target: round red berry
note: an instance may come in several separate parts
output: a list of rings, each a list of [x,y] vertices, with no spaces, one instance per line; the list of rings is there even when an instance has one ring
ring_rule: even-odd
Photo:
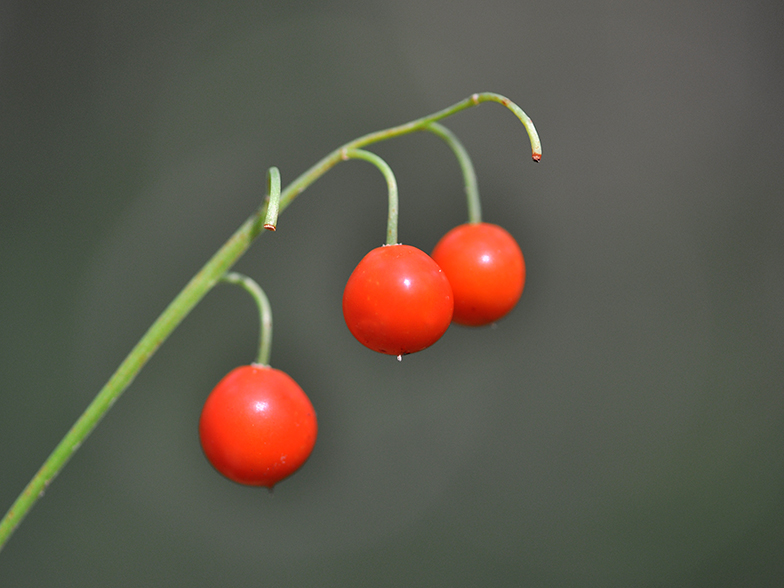
[[[496,321],[511,311],[518,301],[523,291],[526,273],[523,255],[515,239],[502,227],[488,223],[470,223],[458,226],[449,231],[436,245],[431,256],[443,270],[451,284],[454,295],[454,309],[453,322],[469,326],[482,326]]]
[[[441,268],[426,253],[412,246],[398,244],[379,247],[369,252],[360,262],[351,275],[345,287],[343,298],[343,313],[348,328],[359,342],[377,352],[398,356],[413,353],[429,347],[441,337],[451,322],[453,310],[453,298],[450,284]]]
[[[199,422],[199,431],[202,448],[207,458],[217,471],[233,481],[246,485],[272,487],[298,470],[310,456],[316,440],[318,427],[315,411],[309,399],[296,382],[284,372],[270,367],[256,364],[235,368],[219,382],[206,400]]]

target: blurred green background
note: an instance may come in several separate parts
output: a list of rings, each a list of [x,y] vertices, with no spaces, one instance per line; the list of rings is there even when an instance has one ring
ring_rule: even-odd
[[[49,489],[0,555],[0,586],[32,586],[778,586],[784,573],[784,140],[784,9],[779,2],[724,0],[641,2],[465,1],[206,2],[14,2],[0,5],[0,508],[3,513],[159,311],[260,202],[267,166],[279,166],[285,183],[346,140],[431,113],[481,90],[507,94],[532,117],[543,139],[544,159],[535,166],[523,127],[500,105],[486,104],[446,120],[474,156],[486,220],[504,225],[520,241],[529,270],[520,306],[493,329],[452,328],[434,347],[399,362],[358,345],[342,322],[341,288],[359,259],[385,239],[385,187],[379,172],[361,161],[341,164],[307,191],[282,216],[277,234],[262,236],[236,267],[260,280],[276,314],[272,364],[292,375],[309,394],[318,412],[321,436],[306,467],[270,494],[230,483],[214,472],[201,454],[195,425],[204,399],[225,372],[254,358],[258,321],[248,295],[229,287],[215,289],[165,344]],[[419,134],[375,146],[396,172],[401,192],[400,239],[427,251],[466,215],[459,168],[449,150],[434,136]]]

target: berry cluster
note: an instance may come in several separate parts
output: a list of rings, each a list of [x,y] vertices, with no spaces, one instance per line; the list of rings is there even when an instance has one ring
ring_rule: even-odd
[[[524,259],[517,243],[507,231],[497,225],[479,222],[456,226],[438,242],[431,256],[412,246],[398,244],[382,246],[372,250],[362,259],[349,278],[343,294],[343,313],[348,328],[358,341],[374,351],[399,357],[428,348],[444,334],[451,322],[472,326],[487,325],[503,317],[515,306],[522,292],[525,279]],[[308,397],[290,376],[266,365],[254,364],[236,368],[220,381],[206,400],[199,423],[200,440],[206,457],[219,472],[237,483],[271,488],[298,470],[308,459],[315,444],[318,426],[315,411]]]
[[[343,314],[349,330],[363,345],[377,352],[399,356],[423,350],[439,340],[451,322],[469,326],[482,326],[496,321],[507,314],[516,304],[522,293],[525,277],[524,259],[517,243],[507,231],[497,225],[479,222],[461,225],[451,230],[438,242],[431,256],[416,248],[405,245],[388,245],[376,248],[364,257],[349,278],[343,297]]]
[[[451,108],[411,124],[367,135],[345,145],[315,165],[290,187],[288,193],[279,197],[279,171],[272,167],[268,173],[269,196],[264,227],[275,230],[277,214],[306,184],[337,162],[355,158],[374,164],[386,179],[389,201],[386,244],[372,250],[359,262],[346,283],[341,303],[347,328],[360,343],[373,351],[398,357],[424,350],[440,339],[452,322],[467,326],[482,326],[495,322],[510,312],[522,294],[526,274],[523,256],[514,238],[500,226],[483,222],[475,173],[469,155],[460,141],[451,131],[436,121],[452,112]],[[260,352],[257,364],[236,368],[216,386],[204,406],[199,428],[204,453],[217,470],[235,482],[271,488],[303,465],[313,449],[317,431],[316,413],[304,392],[288,375],[268,367],[268,351]],[[430,256],[416,247],[397,243],[398,191],[393,171],[381,157],[360,147],[416,129],[428,131],[443,139],[455,154],[464,176],[470,222],[456,227],[440,239]],[[514,111],[529,132],[534,162],[541,156],[538,137],[530,120],[514,103],[496,94],[473,95],[464,106],[487,100],[498,101]],[[260,288],[249,278],[235,274],[230,280],[245,286],[258,300],[263,316],[268,303]]]
[[[457,137],[439,122],[461,111],[490,101],[508,108],[524,126],[530,140],[532,161],[541,160],[541,144],[533,122],[518,105],[499,93],[477,93],[433,114],[356,138],[329,153],[281,190],[280,170],[272,166],[267,173],[267,198],[193,277],[152,324],[52,452],[0,522],[0,549],[61,469],[168,336],[215,285],[222,281],[239,285],[251,294],[258,305],[261,322],[259,351],[255,363],[234,369],[216,385],[204,404],[199,423],[200,443],[209,462],[229,479],[242,484],[271,488],[298,470],[312,454],[318,428],[315,410],[305,393],[290,376],[269,366],[272,320],[269,302],[262,289],[250,278],[229,270],[264,230],[276,231],[277,217],[305,189],[341,161],[358,158],[374,165],[386,179],[389,200],[386,245],[372,250],[360,261],[346,284],[342,303],[345,322],[354,337],[371,350],[399,357],[425,349],[437,341],[453,323],[469,326],[487,325],[506,315],[516,305],[525,284],[525,264],[519,247],[510,234],[498,226],[482,222],[476,176],[469,155]],[[430,257],[417,248],[397,243],[398,187],[392,170],[382,158],[363,147],[419,131],[435,134],[452,150],[462,171],[468,206],[468,223],[452,229],[438,242]]]

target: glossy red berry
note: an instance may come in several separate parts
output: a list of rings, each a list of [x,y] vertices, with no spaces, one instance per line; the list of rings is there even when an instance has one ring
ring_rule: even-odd
[[[317,437],[317,421],[315,411],[309,399],[296,382],[284,372],[270,367],[256,364],[235,368],[219,382],[206,400],[199,422],[199,431],[202,448],[207,458],[217,471],[233,481],[246,485],[272,487],[298,470],[310,456]]]
[[[459,324],[470,326],[482,326],[496,321],[511,311],[518,301],[523,291],[526,273],[523,255],[514,238],[504,229],[497,225],[486,223],[471,223],[458,226],[449,231],[436,245],[431,256],[443,270],[449,280],[453,290],[455,302],[453,321]]]
[[[452,319],[453,307],[452,289],[443,271],[426,253],[414,247],[399,244],[379,247],[368,253],[353,271],[345,287],[343,298],[343,313],[348,328],[359,342],[377,352],[393,355],[409,354],[425,349],[437,341],[447,329]]]

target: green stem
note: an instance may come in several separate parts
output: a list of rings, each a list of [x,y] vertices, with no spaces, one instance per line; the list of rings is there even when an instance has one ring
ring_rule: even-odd
[[[468,217],[469,223],[481,223],[481,207],[476,174],[470,157],[466,149],[454,133],[442,125],[434,122],[427,125],[424,129],[433,133],[441,138],[447,143],[454,153],[458,161],[463,175],[468,208]]]
[[[266,203],[253,213],[192,279],[155,321],[60,442],[13,504],[0,522],[0,550],[48,486],[160,346],[196,305],[240,258],[263,229],[267,207]],[[370,144],[420,130],[427,125],[484,102],[490,101],[501,103],[512,111],[523,124],[529,136],[534,162],[541,158],[541,147],[538,136],[531,120],[518,106],[499,94],[483,93],[474,95],[438,112],[402,125],[368,134],[343,145],[309,168],[280,193],[279,213],[283,211],[306,188],[340,161],[345,153]]]
[[[356,149],[378,142],[421,130],[431,123],[441,120],[468,108],[490,101],[499,103],[511,110],[524,126],[528,134],[532,150],[532,159],[537,163],[541,158],[541,143],[533,123],[529,117],[514,103],[506,97],[493,93],[479,93],[463,100],[445,109],[405,124],[365,135],[343,145],[326,156],[307,170],[285,188],[281,194],[280,208],[281,212],[305,189],[327,171],[342,160],[342,151]]]
[[[249,217],[235,233],[191,280],[162,313],[128,355],[73,426],[67,433],[11,507],[0,523],[0,550],[27,513],[78,448],[155,352],[186,316],[246,250],[261,230],[262,207]]]
[[[367,161],[376,166],[382,173],[386,179],[388,190],[388,215],[386,245],[390,245],[397,244],[398,216],[398,190],[396,180],[391,168],[382,158],[375,154],[361,149],[354,149],[350,150],[344,150],[342,156],[343,160],[352,159],[359,159]]]
[[[256,303],[260,318],[260,331],[258,353],[255,363],[265,366],[269,365],[271,351],[272,335],[272,313],[270,304],[266,295],[260,286],[251,278],[237,272],[230,272],[221,277],[222,282],[239,285],[247,291],[252,297]]]

